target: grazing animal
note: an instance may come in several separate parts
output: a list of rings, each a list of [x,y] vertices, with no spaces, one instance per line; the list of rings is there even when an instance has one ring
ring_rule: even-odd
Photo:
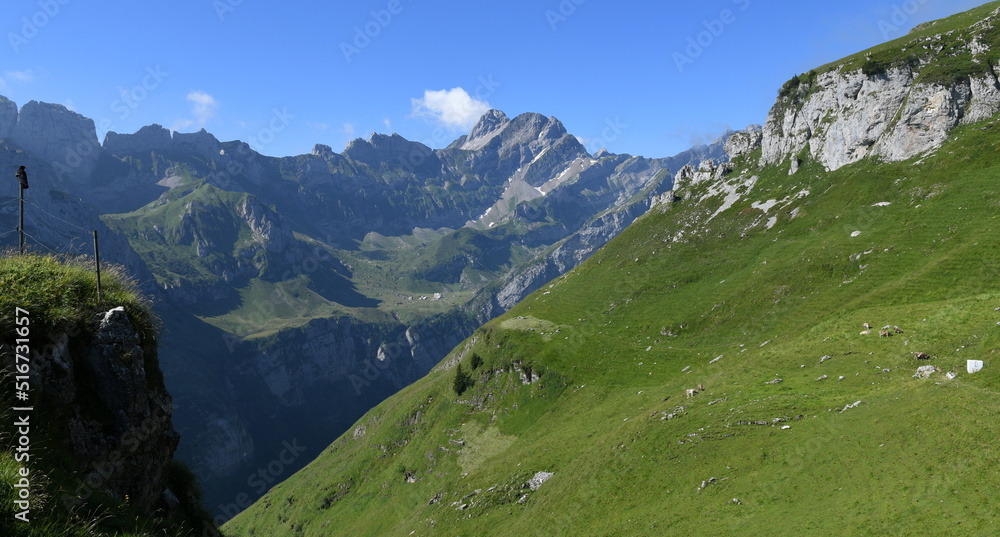
[[[897,326],[893,326],[893,329],[896,334],[902,334],[903,332],[901,328]]]
[[[890,337],[891,335],[891,333],[887,330],[880,330],[879,335],[881,337]]]
[[[698,392],[698,390],[696,389],[686,389],[686,395],[687,397],[691,397],[695,396]]]
[[[702,384],[698,384],[697,389],[700,393],[700,391],[704,391],[704,386]]]
[[[913,353],[916,359],[927,360],[931,358],[929,354],[922,352],[915,352]]]
[[[869,330],[872,328],[870,324],[866,322],[867,323],[863,323],[863,325],[862,325],[864,329]]]
[[[861,332],[860,331],[860,335],[867,335],[871,334],[871,330],[865,330]]]

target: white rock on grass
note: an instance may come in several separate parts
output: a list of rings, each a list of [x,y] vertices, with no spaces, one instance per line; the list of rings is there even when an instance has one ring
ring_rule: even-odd
[[[543,483],[550,479],[554,474],[550,472],[539,471],[535,474],[525,485],[533,491],[537,491]]]

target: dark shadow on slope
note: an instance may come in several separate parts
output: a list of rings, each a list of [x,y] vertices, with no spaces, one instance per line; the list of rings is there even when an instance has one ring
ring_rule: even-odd
[[[357,290],[355,284],[337,272],[327,272],[322,274],[310,274],[308,287],[326,300],[340,304],[347,307],[356,308],[377,308],[381,301],[364,295]]]

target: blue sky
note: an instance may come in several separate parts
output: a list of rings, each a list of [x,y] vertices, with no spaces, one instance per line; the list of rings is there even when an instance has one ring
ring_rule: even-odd
[[[243,139],[264,154],[279,156],[307,153],[319,142],[340,152],[352,138],[394,132],[438,149],[465,132],[484,109],[497,108],[513,116],[527,111],[557,117],[593,151],[604,146],[615,152],[664,158],[716,137],[725,130],[763,122],[781,84],[792,76],[903,34],[916,24],[980,6],[981,0],[842,0],[835,2],[739,0],[611,2],[607,0],[517,0],[495,1],[367,0],[318,2],[245,0],[103,1],[98,5],[77,0],[7,0],[0,49],[0,93],[22,105],[30,100],[61,103],[96,121],[101,139],[107,129],[128,134],[154,122],[184,133],[204,128],[222,140]]]

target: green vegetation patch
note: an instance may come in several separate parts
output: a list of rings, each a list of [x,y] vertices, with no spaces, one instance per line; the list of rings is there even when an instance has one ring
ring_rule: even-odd
[[[462,434],[465,444],[458,454],[458,463],[464,472],[469,473],[473,472],[482,464],[491,458],[504,452],[518,439],[514,436],[502,435],[497,427],[493,426],[477,431],[478,424],[469,423],[462,427]]]
[[[13,327],[17,308],[27,311],[30,315],[32,330],[38,334],[72,325],[88,328],[94,315],[111,307],[123,306],[133,323],[145,339],[154,337],[158,322],[152,311],[150,301],[139,291],[136,283],[120,265],[102,263],[101,302],[97,300],[97,280],[96,265],[91,257],[57,257],[35,254],[19,255],[13,251],[0,254],[0,317],[0,327]],[[9,341],[15,336],[11,333],[5,333],[0,336],[0,341]]]

